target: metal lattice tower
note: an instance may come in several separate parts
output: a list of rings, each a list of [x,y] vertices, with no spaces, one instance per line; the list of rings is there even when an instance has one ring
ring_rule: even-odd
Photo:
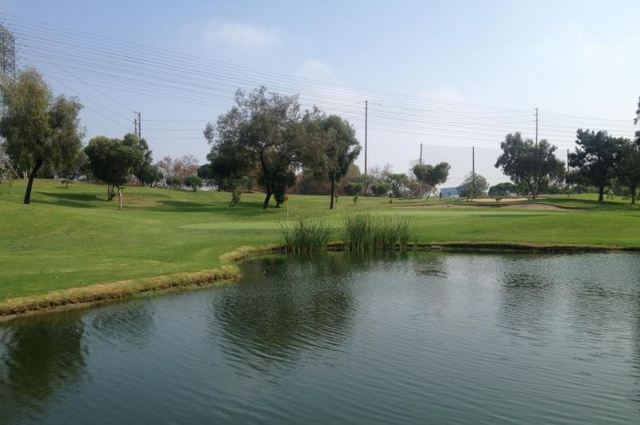
[[[14,80],[16,76],[16,61],[15,38],[9,30],[0,24],[0,84],[4,85],[8,82]],[[0,113],[4,113],[5,108],[1,93],[0,94]]]

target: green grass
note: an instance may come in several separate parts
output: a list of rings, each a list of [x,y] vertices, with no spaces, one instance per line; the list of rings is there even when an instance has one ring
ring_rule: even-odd
[[[35,183],[32,205],[22,205],[24,183],[15,182],[12,195],[8,185],[0,183],[0,303],[11,298],[42,294],[55,290],[104,283],[211,269],[220,265],[220,255],[240,247],[282,243],[281,224],[286,221],[286,209],[261,210],[262,194],[244,194],[240,204],[232,209],[228,205],[230,197],[228,193],[189,192],[131,187],[125,190],[125,210],[119,211],[115,202],[105,202],[105,186],[75,183],[66,189],[56,181],[39,180]],[[342,237],[338,229],[345,212],[356,210],[376,211],[379,216],[399,217],[408,221],[412,236],[421,242],[490,242],[548,244],[584,244],[606,246],[640,246],[640,210],[618,201],[595,204],[595,195],[568,198],[561,196],[535,201],[574,208],[559,211],[517,209],[513,207],[488,208],[423,208],[424,200],[396,200],[390,205],[386,199],[360,197],[357,206],[344,197],[335,211],[328,211],[328,196],[289,196],[289,222],[301,217],[327,218],[332,240]],[[432,200],[428,203],[451,203],[453,207],[457,201]]]

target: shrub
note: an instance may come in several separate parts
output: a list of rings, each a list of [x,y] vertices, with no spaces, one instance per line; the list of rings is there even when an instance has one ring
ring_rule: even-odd
[[[385,195],[388,191],[388,186],[381,182],[379,182],[372,184],[371,189],[372,193],[376,196],[381,196]]]
[[[170,177],[166,177],[165,181],[167,186],[176,189],[174,188],[179,188],[181,185],[180,179],[174,176],[168,176]]]
[[[355,197],[356,196],[360,194],[362,190],[362,184],[355,182],[350,182],[344,186],[343,191],[346,195]]]
[[[201,178],[197,176],[190,176],[185,179],[185,185],[190,188],[195,192],[200,188],[203,186],[203,182]]]

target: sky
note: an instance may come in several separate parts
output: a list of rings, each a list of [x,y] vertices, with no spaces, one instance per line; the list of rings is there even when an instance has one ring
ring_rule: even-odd
[[[539,109],[539,136],[558,146],[561,160],[572,146],[576,128],[606,129],[616,135],[632,137],[634,129],[632,122],[640,94],[640,30],[637,24],[640,2],[628,1],[302,1],[108,1],[0,0],[0,21],[16,34],[19,67],[37,67],[55,92],[79,97],[84,106],[81,122],[86,129],[85,142],[99,134],[118,137],[133,129],[134,110],[142,112],[142,134],[149,142],[156,158],[193,154],[204,164],[209,147],[202,135],[203,126],[231,107],[236,88],[249,90],[260,85],[287,94],[299,94],[303,108],[314,104],[330,113],[342,114],[356,128],[358,140],[364,144],[364,102],[368,101],[368,167],[389,165],[397,172],[408,172],[423,145],[424,163],[450,162],[452,169],[446,186],[458,185],[471,170],[471,146],[475,146],[476,170],[493,184],[508,180],[493,166],[506,133],[520,131],[527,137],[535,138],[535,108]],[[357,162],[363,168],[363,154]]]

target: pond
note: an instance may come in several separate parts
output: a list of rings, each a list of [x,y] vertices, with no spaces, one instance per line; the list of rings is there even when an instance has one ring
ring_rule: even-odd
[[[0,325],[0,424],[111,424],[294,423],[565,424],[640,423],[640,256],[635,254],[523,255],[421,253],[362,259],[343,254],[328,254],[315,259],[269,258],[244,263],[242,282],[218,288],[147,298],[80,311],[36,317]]]

